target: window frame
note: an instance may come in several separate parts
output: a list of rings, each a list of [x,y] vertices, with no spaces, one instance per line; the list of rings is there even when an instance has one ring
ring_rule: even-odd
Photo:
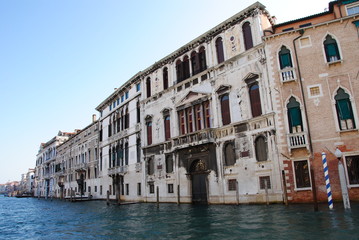
[[[342,53],[340,49],[340,45],[338,40],[333,34],[327,33],[324,37],[322,43],[322,47],[324,55],[324,59],[327,64],[333,64],[344,61],[343,60],[343,58]],[[329,45],[333,45],[337,54],[336,56],[339,59],[331,60],[330,59],[328,47]],[[327,41],[327,37],[329,37],[335,42],[333,43],[324,43]]]
[[[292,163],[294,185],[294,190],[297,191],[303,191],[312,190],[312,184],[311,173],[310,175],[311,168],[310,161],[307,159],[295,159],[297,160],[293,160]],[[297,174],[295,166],[296,161],[297,162],[304,162],[302,161],[306,161],[308,166],[308,171],[309,185],[311,186],[307,187],[298,187],[297,178]]]
[[[268,149],[268,141],[266,136],[262,135],[258,135],[254,140],[254,146],[256,162],[264,162],[268,161],[269,154]],[[259,153],[260,149],[264,149],[262,148],[265,146],[265,158],[261,159],[258,158],[262,156]],[[257,146],[259,139],[263,139],[265,144],[266,145],[261,146]]]
[[[348,158],[353,157],[357,157],[359,162],[359,153],[358,151],[356,152],[352,152],[349,154],[344,153],[343,156],[343,163],[345,171],[345,173],[347,184],[349,187],[353,187],[354,188],[359,187],[359,182],[355,184],[351,184],[350,182],[350,178],[348,170]],[[359,170],[358,172],[358,179],[359,177]]]
[[[231,123],[231,119],[230,102],[229,93],[225,93],[227,94],[220,95],[220,100],[221,114],[222,124],[223,126],[230,125]],[[222,99],[227,98],[224,100]],[[229,115],[226,115],[227,114]]]
[[[345,6],[346,12],[348,17],[349,16],[355,15],[359,13],[359,4],[358,2],[354,2],[354,3],[349,4]],[[358,8],[358,12],[357,13],[349,14],[348,9],[352,9],[353,8]]]
[[[217,64],[219,64],[225,61],[224,52],[223,39],[220,35],[215,41],[216,55]]]
[[[255,82],[249,85],[248,88],[248,93],[250,101],[249,102],[250,104],[251,114],[253,118],[260,116],[263,114],[262,107],[262,103],[260,89],[259,83],[256,80]],[[253,94],[254,91],[258,91],[258,93],[257,95]],[[251,88],[255,86],[257,86],[256,90]]]
[[[337,124],[336,124],[338,131],[342,132],[343,131],[349,131],[356,130],[357,128],[357,121],[355,108],[354,103],[351,96],[345,88],[341,87],[340,87],[336,89],[334,93],[335,93],[334,98],[333,96],[334,113]],[[353,122],[352,121],[353,128],[342,129],[341,122],[341,120],[347,120],[350,118],[346,119],[342,119],[340,118],[340,114],[338,110],[337,99],[339,89],[340,90],[341,90],[346,94],[348,95],[347,101],[350,105],[349,106],[352,117],[351,119]],[[345,100],[343,99],[338,99],[341,100]]]
[[[244,47],[245,51],[246,51],[254,47],[253,38],[252,30],[251,27],[251,23],[249,21],[245,21],[242,25],[242,34]]]

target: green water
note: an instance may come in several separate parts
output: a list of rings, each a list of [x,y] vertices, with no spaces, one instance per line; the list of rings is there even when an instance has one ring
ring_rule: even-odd
[[[138,204],[122,206],[107,206],[105,202],[100,201],[71,203],[57,200],[7,198],[0,196],[0,239],[344,239],[359,239],[357,231],[359,224],[359,203],[352,203],[351,211],[344,211],[340,203],[334,204],[334,210],[328,210],[327,205],[320,205],[319,212],[314,212],[312,205],[291,205],[287,207],[283,205],[252,205],[230,206],[217,205],[205,206],[162,204],[157,208],[156,204]]]

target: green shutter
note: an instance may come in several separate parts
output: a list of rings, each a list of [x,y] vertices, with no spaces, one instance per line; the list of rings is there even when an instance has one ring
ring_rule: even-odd
[[[292,67],[290,56],[290,54],[288,53],[284,54],[280,54],[280,59],[281,69],[284,69],[286,67]]]
[[[295,108],[290,108],[288,109],[289,113],[289,118],[291,126],[295,126],[302,125],[302,122],[300,108],[298,107],[293,107]]]
[[[352,119],[353,117],[352,115],[350,103],[348,99],[340,99],[342,100],[337,100],[337,105],[339,116],[340,119],[343,120]]]

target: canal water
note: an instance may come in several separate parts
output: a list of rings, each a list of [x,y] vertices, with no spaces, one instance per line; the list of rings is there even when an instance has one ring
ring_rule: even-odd
[[[345,211],[340,203],[334,204],[334,210],[328,210],[327,205],[320,205],[319,212],[313,212],[313,205],[245,205],[235,206],[219,205],[201,206],[185,204],[181,205],[171,204],[160,204],[158,209],[156,204],[138,204],[118,206],[114,205],[108,206],[103,201],[81,202],[72,203],[64,201],[27,198],[12,198],[0,196],[0,239],[260,239],[264,240],[275,239],[359,239],[359,203],[352,203],[351,211]]]

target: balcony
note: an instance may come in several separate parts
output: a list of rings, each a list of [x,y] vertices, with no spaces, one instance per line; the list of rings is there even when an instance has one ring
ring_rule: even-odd
[[[86,163],[80,163],[74,166],[75,171],[86,171],[87,166]]]
[[[294,81],[296,80],[296,76],[295,69],[293,68],[287,67],[285,68],[280,71],[281,79],[282,82],[287,82]]]
[[[305,132],[300,132],[296,133],[291,133],[287,135],[288,146],[290,153],[292,149],[303,148],[308,148],[308,140],[307,133]]]
[[[119,166],[113,167],[108,169],[108,175],[113,175],[118,174],[122,175],[127,173],[128,171],[128,166],[126,165],[124,166]]]
[[[179,148],[186,147],[190,145],[195,145],[202,144],[210,142],[213,142],[215,137],[215,133],[214,133],[213,129],[207,129],[203,130],[191,133],[178,137],[173,138],[173,147],[175,148]]]

